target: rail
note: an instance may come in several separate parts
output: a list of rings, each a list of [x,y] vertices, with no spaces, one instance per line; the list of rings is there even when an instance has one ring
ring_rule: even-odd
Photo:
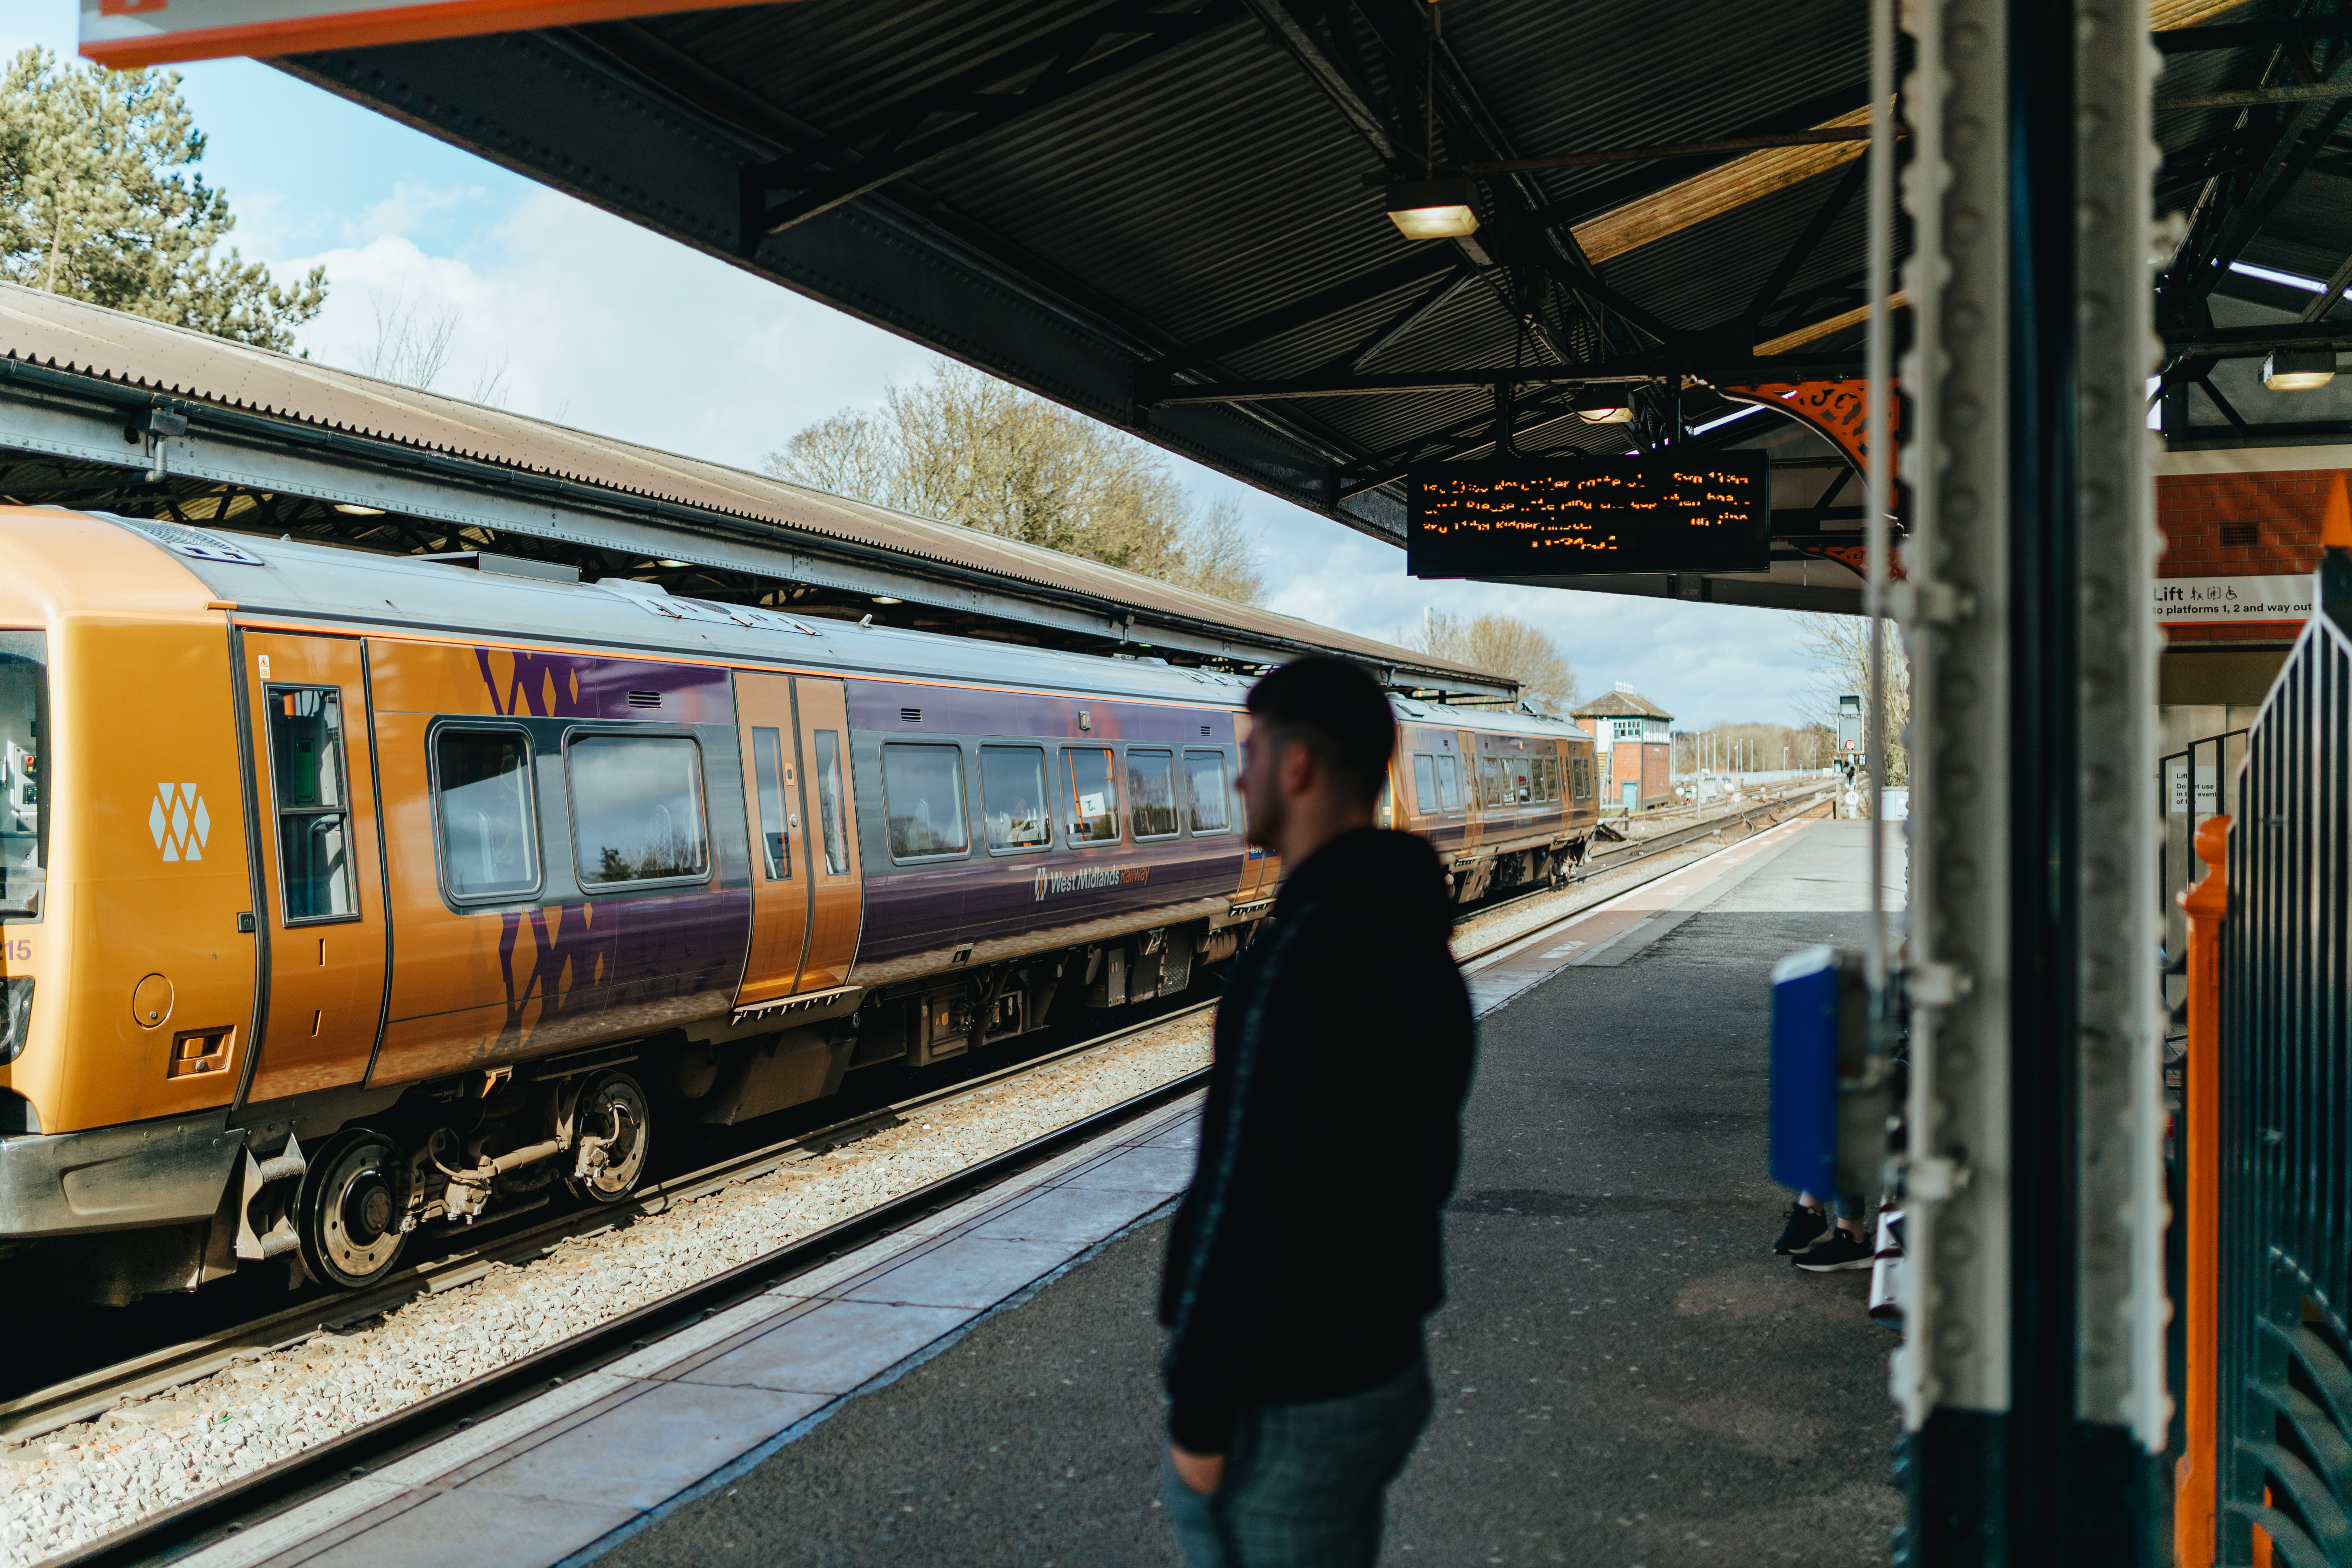
[[[2347,1093],[2352,1050],[2352,645],[2335,620],[2348,605],[2326,586],[2352,574],[2341,551],[2327,550],[2319,605],[2249,731],[2227,844],[2227,913],[2221,929],[2218,1038],[2189,1037],[2190,1061],[2209,1050],[2211,1084],[2214,1188],[2210,1250],[2210,1374],[2201,1363],[2189,1399],[2214,1410],[2212,1435],[2189,1454],[2188,1473],[2210,1475],[2212,1563],[2236,1568],[2263,1562],[2311,1568],[2352,1563],[2352,1102]],[[2192,1345],[2200,1284],[2191,1271]]]
[[[47,1568],[125,1568],[193,1552],[503,1411],[756,1295],[1190,1092],[1206,1081],[1205,1068],[1166,1083],[598,1325],[585,1332],[432,1395],[48,1561]]]
[[[487,1237],[474,1246],[409,1266],[371,1287],[310,1300],[295,1307],[99,1367],[0,1404],[0,1438],[20,1441],[102,1415],[126,1399],[142,1398],[225,1370],[247,1356],[301,1342],[319,1331],[392,1310],[420,1295],[455,1289],[502,1266],[538,1258],[558,1244],[599,1233],[837,1148],[897,1123],[911,1112],[940,1106],[1013,1078],[1109,1047],[1131,1037],[1208,1010],[1214,1000],[1177,1007],[1137,1023],[735,1155],[647,1186],[625,1204],[562,1215]]]

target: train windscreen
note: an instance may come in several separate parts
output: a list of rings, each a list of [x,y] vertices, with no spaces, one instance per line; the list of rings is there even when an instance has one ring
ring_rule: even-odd
[[[53,784],[44,762],[48,714],[45,632],[0,630],[0,921],[38,919],[46,879],[47,835],[43,802]]]

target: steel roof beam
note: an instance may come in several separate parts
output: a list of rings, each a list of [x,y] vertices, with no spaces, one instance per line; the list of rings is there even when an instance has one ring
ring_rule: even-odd
[[[1172,352],[1142,367],[1138,375],[1147,381],[1189,370],[1223,354],[1255,346],[1298,328],[1358,307],[1405,287],[1465,270],[1454,251],[1432,247],[1418,249],[1390,264],[1334,285],[1230,327]]]
[[[2260,357],[2276,349],[2317,348],[2352,349],[2352,321],[2326,322],[2311,321],[2234,327],[2190,327],[2167,330],[2163,336],[2168,350],[2217,359]]]
[[[1346,373],[1360,372],[1365,363],[1392,343],[1407,335],[1477,278],[1475,269],[1462,268],[1439,282],[1437,286],[1402,310],[1355,348],[1334,363]]]
[[[2158,51],[2168,56],[2196,52],[2313,41],[2352,36],[2352,15],[2247,23],[2212,25],[2158,31],[2151,36]]]
[[[1701,353],[1602,362],[1586,365],[1501,367],[1171,385],[1150,401],[1155,406],[1383,395],[1406,392],[1483,389],[1538,384],[1638,384],[1679,375],[1711,381],[1748,379],[1795,380],[1858,374],[1859,354],[1751,357],[1732,353],[1713,359]]]
[[[2347,287],[2352,285],[2352,257],[2348,257],[2329,278],[2323,291],[2313,299],[2300,314],[2300,321],[2308,323],[2320,321],[2343,296]]]
[[[1836,216],[1844,211],[1862,184],[1868,167],[1866,160],[1855,160],[1821,204],[1796,241],[1790,247],[1738,321],[1744,334],[1752,336],[1802,266],[1817,251]]]
[[[1243,0],[1201,0],[1192,11],[1165,11],[1165,0],[1120,0],[850,124],[824,142],[743,172],[745,244],[751,249],[761,236],[776,234],[879,189],[1044,109],[1114,81],[1244,16]],[[797,194],[772,205],[772,196],[782,190]]]

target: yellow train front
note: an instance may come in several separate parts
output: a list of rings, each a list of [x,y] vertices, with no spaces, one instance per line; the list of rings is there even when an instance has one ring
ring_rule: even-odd
[[[820,622],[492,555],[431,562],[56,510],[0,508],[0,1260],[66,1295],[105,1302],[185,1289],[265,1259],[340,1287],[382,1279],[418,1229],[521,1212],[562,1189],[592,1204],[627,1198],[670,1118],[729,1124],[833,1093],[852,1069],[935,1062],[1042,1026],[1055,1005],[1112,1008],[1183,991],[1196,968],[1228,957],[1269,912],[1279,867],[1246,847],[1235,795],[1245,682],[1213,673]],[[1571,725],[1404,701],[1391,815],[1446,849],[1460,894],[1554,875],[1580,853],[1592,823],[1588,742]]]

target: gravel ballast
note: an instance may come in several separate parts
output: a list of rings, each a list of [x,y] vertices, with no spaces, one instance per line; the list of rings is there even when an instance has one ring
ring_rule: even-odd
[[[1213,1015],[1202,1012],[909,1114],[907,1122],[618,1227],[562,1243],[547,1256],[342,1327],[32,1441],[0,1450],[0,1565],[33,1564],[621,1314],[1203,1067],[1209,1062]]]

